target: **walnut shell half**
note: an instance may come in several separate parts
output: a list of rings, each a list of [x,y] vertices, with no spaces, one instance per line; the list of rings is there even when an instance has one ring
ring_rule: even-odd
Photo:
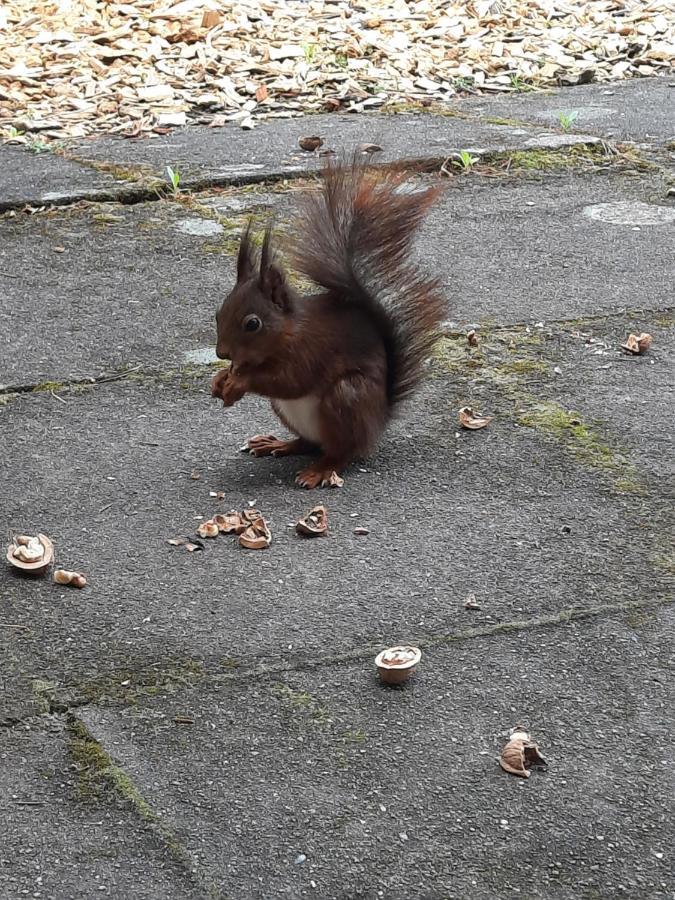
[[[40,576],[44,574],[53,561],[54,555],[54,549],[53,544],[49,538],[42,534],[38,534],[36,538],[29,536],[21,535],[12,543],[8,546],[6,558],[9,563],[26,575]],[[39,553],[32,552],[28,553],[26,551],[36,546],[40,549]]]
[[[459,421],[461,426],[469,430],[478,430],[484,428],[489,425],[493,418],[492,416],[484,416],[469,407],[462,407],[459,412]]]
[[[296,524],[296,531],[303,536],[312,537],[326,535],[328,528],[327,509],[322,505],[318,505],[311,510],[305,517],[300,519]]]
[[[528,778],[532,767],[547,767],[547,762],[539,751],[537,745],[530,740],[527,732],[517,731],[503,748],[500,758],[500,766],[507,772],[521,777]]]

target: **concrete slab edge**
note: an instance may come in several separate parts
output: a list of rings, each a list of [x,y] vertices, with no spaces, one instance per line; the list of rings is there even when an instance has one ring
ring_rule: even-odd
[[[513,154],[536,150],[545,153],[582,147],[599,146],[606,143],[601,137],[584,134],[544,134],[526,141],[518,147],[503,145],[487,148],[479,146],[448,146],[442,154],[411,156],[380,162],[373,160],[373,165],[379,168],[425,173],[439,170],[449,159],[456,158],[463,152],[479,157],[481,161],[489,163]],[[128,205],[165,199],[170,191],[159,178],[142,174],[139,169],[139,180],[135,182],[117,182],[109,188],[79,190],[75,189],[71,192],[51,192],[35,195],[27,194],[19,199],[5,200],[0,196],[0,213],[32,207],[61,207],[84,201],[95,203],[112,202]],[[184,179],[181,190],[185,192],[199,192],[214,188],[233,187],[302,179],[317,175],[319,168],[275,167],[263,172],[236,172],[225,175],[208,175]],[[100,165],[84,158],[69,156],[69,160],[82,166],[101,169]]]

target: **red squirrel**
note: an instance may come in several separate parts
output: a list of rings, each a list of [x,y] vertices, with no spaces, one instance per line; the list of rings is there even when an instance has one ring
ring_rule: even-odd
[[[407,190],[402,175],[374,172],[361,164],[339,165],[328,162],[320,191],[307,197],[291,247],[295,269],[317,286],[320,292],[303,297],[289,283],[273,252],[271,226],[266,229],[258,261],[252,241],[250,223],[239,244],[236,284],[217,313],[217,357],[231,360],[231,367],[220,371],[213,380],[211,393],[229,407],[251,392],[269,398],[277,417],[296,437],[286,441],[265,434],[251,438],[243,449],[255,456],[318,455],[317,459],[299,473],[295,482],[306,488],[342,485],[340,474],[351,462],[370,454],[399,405],[417,388],[447,306],[437,281],[421,275],[410,261],[412,237],[441,189]]]

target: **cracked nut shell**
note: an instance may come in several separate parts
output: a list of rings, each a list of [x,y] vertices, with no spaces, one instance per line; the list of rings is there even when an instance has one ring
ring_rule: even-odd
[[[296,531],[303,536],[312,537],[321,536],[327,533],[328,528],[327,509],[322,505],[318,505],[311,510],[305,517],[300,519],[296,524]]]
[[[547,762],[539,751],[538,746],[532,742],[528,733],[522,730],[515,730],[502,751],[500,758],[500,765],[505,772],[529,779],[531,767],[547,767]]]
[[[242,547],[255,550],[266,549],[270,546],[271,540],[271,533],[267,524],[263,518],[259,515],[258,519],[254,520],[239,537],[239,542]]]

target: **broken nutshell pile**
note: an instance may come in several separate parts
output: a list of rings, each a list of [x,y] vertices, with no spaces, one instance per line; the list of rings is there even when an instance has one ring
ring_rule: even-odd
[[[233,510],[226,514],[217,514],[210,519],[200,524],[197,530],[200,537],[205,538],[216,538],[220,533],[238,535],[240,545],[248,549],[265,549],[270,546],[272,535],[267,523],[260,511],[253,509],[246,509],[241,512]],[[185,539],[169,539],[169,543],[175,546],[184,546],[189,550],[193,545]]]

